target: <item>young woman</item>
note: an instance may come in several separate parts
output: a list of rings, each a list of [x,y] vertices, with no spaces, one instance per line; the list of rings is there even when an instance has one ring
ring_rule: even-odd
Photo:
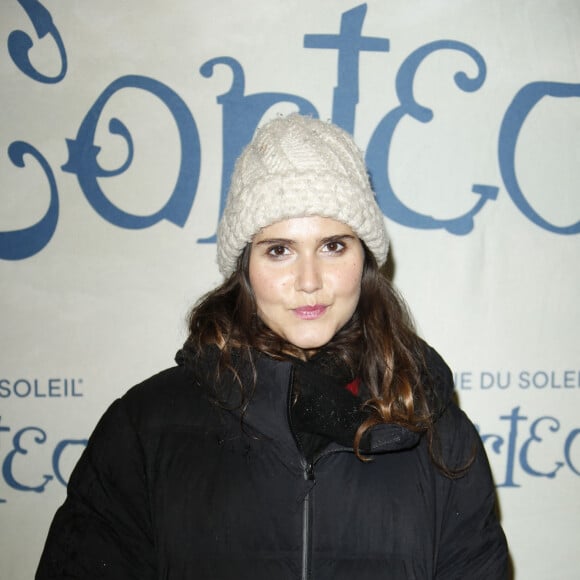
[[[191,311],[189,337],[176,358],[178,365],[141,383],[110,407],[98,425],[70,480],[67,499],[54,518],[36,578],[179,579],[309,579],[502,579],[507,577],[507,547],[496,513],[494,488],[486,456],[474,427],[453,401],[451,372],[436,352],[415,335],[403,304],[379,269],[385,262],[389,245],[383,218],[374,198],[361,154],[348,134],[331,124],[296,115],[273,120],[258,131],[237,162],[218,236],[218,263],[226,281],[204,297]]]

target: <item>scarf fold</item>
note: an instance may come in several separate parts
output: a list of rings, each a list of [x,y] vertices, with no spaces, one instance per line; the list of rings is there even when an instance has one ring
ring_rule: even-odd
[[[296,360],[294,364],[292,402],[290,417],[293,429],[297,436],[303,451],[310,461],[332,441],[346,447],[352,447],[357,429],[368,416],[368,411],[362,408],[363,400],[359,395],[360,385],[351,369],[335,355],[323,350],[307,361]]]

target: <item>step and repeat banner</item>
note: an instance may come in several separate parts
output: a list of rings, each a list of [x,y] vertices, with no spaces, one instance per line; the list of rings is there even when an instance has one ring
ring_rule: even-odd
[[[166,367],[185,338],[185,316],[196,299],[221,281],[215,261],[215,233],[234,160],[262,120],[296,111],[331,120],[353,133],[365,156],[392,240],[391,275],[412,308],[420,334],[438,349],[454,369],[458,398],[486,441],[517,580],[574,579],[580,568],[580,185],[580,3],[576,0],[391,0],[357,1],[111,0],[3,0],[0,9],[0,304],[0,578],[26,580],[32,577],[53,513],[64,497],[66,481],[95,424],[109,403],[137,382]]]

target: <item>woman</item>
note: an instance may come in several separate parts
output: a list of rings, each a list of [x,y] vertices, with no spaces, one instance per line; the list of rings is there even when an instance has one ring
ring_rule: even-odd
[[[508,577],[506,541],[496,517],[494,489],[486,456],[473,426],[452,400],[452,375],[443,360],[414,333],[404,307],[378,268],[386,262],[388,243],[383,217],[374,199],[361,154],[348,134],[331,124],[296,115],[273,120],[258,131],[237,162],[218,236],[218,263],[226,282],[203,298],[191,312],[189,337],[176,359],[179,365],[140,383],[112,405],[98,425],[70,480],[67,499],[54,518],[36,578],[193,579],[430,579],[496,579]]]

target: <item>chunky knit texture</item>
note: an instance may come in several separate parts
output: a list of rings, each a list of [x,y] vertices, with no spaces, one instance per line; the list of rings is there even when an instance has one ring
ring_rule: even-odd
[[[235,270],[237,261],[244,248],[258,231],[274,223],[291,218],[307,216],[328,217],[347,224],[372,252],[380,266],[386,261],[389,243],[383,216],[371,188],[363,156],[350,135],[333,124],[296,114],[274,119],[258,130],[254,138],[244,150],[236,163],[223,216],[218,229],[217,258],[221,273],[227,278]]]

